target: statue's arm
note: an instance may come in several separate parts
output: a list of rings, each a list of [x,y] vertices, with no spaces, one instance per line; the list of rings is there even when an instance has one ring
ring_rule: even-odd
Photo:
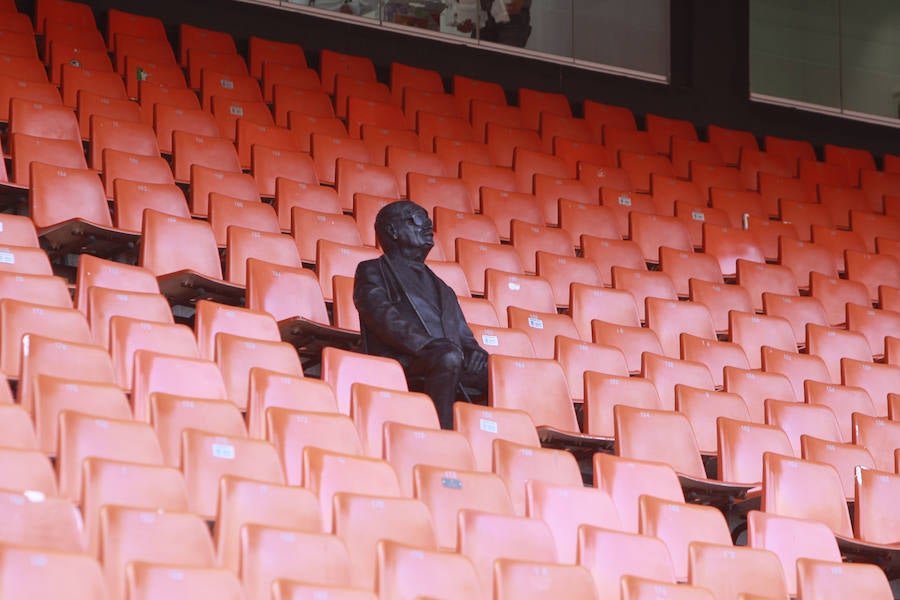
[[[480,355],[480,359],[475,359],[478,364],[482,359],[486,361],[487,353],[477,341],[466,320],[457,300],[453,305],[453,309],[457,314],[457,321],[459,325],[458,334],[459,339],[467,360],[470,362],[475,357]],[[447,293],[454,294],[450,288],[447,288]]]
[[[419,352],[432,339],[419,324],[401,314],[394,301],[390,298],[384,277],[377,265],[361,263],[356,270],[353,299],[361,320],[365,325],[369,333],[375,335],[384,343],[400,351],[413,355]]]

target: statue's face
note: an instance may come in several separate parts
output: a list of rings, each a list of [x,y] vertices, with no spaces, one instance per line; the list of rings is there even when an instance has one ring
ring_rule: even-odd
[[[433,224],[426,211],[421,206],[414,206],[404,214],[403,218],[394,224],[397,246],[403,250],[422,250],[425,254],[434,246],[433,233]]]

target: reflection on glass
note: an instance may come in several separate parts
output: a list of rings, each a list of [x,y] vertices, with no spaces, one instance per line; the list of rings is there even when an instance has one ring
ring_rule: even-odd
[[[840,48],[837,0],[821,0],[817,2],[802,0],[754,0],[750,5],[750,85],[753,93],[800,101],[821,106],[840,107]]]
[[[446,6],[443,0],[384,0],[382,10],[382,21],[387,22],[438,31],[441,25],[441,15]]]
[[[307,5],[311,7],[371,18],[377,18],[378,0],[288,0],[291,4]]]
[[[481,40],[525,48],[532,30],[531,23],[531,0],[481,0],[481,4],[487,15],[487,21],[479,32]]]
[[[448,8],[442,14],[442,30],[446,33],[455,33],[474,37],[476,28],[484,27],[486,20],[486,13],[479,6],[479,0],[444,0]]]
[[[481,40],[521,47],[525,47],[531,33],[531,0],[382,0],[382,18],[384,22],[410,26],[477,38]]]
[[[669,68],[668,28],[669,0],[281,0],[293,4],[371,18],[381,23],[410,27],[526,49],[570,61],[576,59],[653,75],[667,80]]]
[[[669,67],[669,0],[636,0],[620,1],[574,0],[574,13],[577,17],[574,21],[574,58],[668,77]]]
[[[549,54],[568,57],[572,57],[572,0],[534,0],[530,6],[531,28],[531,34],[528,38],[525,48]]]
[[[895,0],[870,0],[864,3],[852,3],[844,2],[840,3],[841,33],[842,95],[844,110],[896,118],[900,117],[900,33],[900,4]]]

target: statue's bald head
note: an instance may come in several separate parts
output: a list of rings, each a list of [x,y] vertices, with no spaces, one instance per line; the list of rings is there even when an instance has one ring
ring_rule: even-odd
[[[420,253],[422,261],[433,246],[432,231],[432,224],[425,209],[411,201],[397,201],[386,205],[377,213],[374,225],[376,236],[381,247],[385,253],[400,251],[412,259]]]

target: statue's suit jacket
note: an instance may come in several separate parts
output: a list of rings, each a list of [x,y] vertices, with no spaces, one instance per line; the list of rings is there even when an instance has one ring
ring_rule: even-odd
[[[359,311],[363,350],[367,353],[397,359],[405,368],[426,344],[436,337],[445,337],[458,345],[463,351],[467,359],[472,352],[484,352],[475,339],[465,320],[455,294],[451,288],[429,270],[430,275],[434,280],[440,297],[442,336],[439,331],[434,335],[420,317],[388,256],[383,255],[379,258],[361,262],[357,267],[354,286],[354,303]]]

